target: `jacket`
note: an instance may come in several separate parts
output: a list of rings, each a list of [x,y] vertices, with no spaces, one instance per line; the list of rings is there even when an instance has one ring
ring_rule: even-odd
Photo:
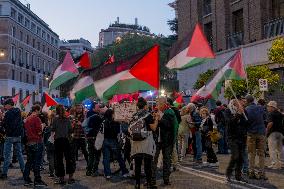
[[[248,119],[249,126],[248,127],[248,134],[256,134],[265,135],[265,123],[264,125],[265,112],[263,107],[255,104],[256,103],[253,103],[248,106],[247,106],[245,110],[246,110]]]
[[[86,136],[88,138],[92,137],[96,137],[101,127],[102,121],[103,121],[102,117],[98,114],[92,111],[89,111],[87,114],[87,118],[90,117],[89,123],[88,124],[88,128],[90,128],[90,130]]]
[[[37,116],[32,115],[27,118],[24,126],[25,128],[25,133],[27,138],[27,142],[28,144],[35,143],[41,143],[43,142],[42,131],[42,127],[41,125],[42,123],[39,117]]]
[[[6,136],[7,137],[19,137],[23,136],[23,121],[21,116],[21,112],[19,108],[13,108],[9,110],[5,113],[5,115],[3,121],[3,126],[5,130]]]
[[[249,125],[247,120],[245,119],[244,115],[240,114],[233,115],[230,111],[230,110],[227,109],[226,111],[226,115],[227,121],[226,120],[228,131],[228,139],[231,140],[237,140],[242,143],[246,143],[247,133],[247,129]]]

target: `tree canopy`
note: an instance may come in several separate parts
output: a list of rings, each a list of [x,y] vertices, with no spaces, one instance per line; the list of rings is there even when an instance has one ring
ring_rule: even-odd
[[[272,44],[272,46],[269,50],[268,54],[269,60],[273,63],[277,63],[284,64],[284,37],[280,37],[280,38],[275,39]]]
[[[211,79],[213,75],[216,70],[212,70],[210,69],[205,72],[200,74],[198,78],[193,87],[193,89],[197,90],[198,89],[199,89],[205,85],[209,79]]]

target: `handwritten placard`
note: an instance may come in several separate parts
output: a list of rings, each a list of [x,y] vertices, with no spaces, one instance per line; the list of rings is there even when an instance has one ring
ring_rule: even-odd
[[[135,103],[125,102],[124,103],[116,104],[114,106],[114,117],[115,121],[126,121],[126,122],[130,121],[134,113],[135,114],[137,112],[137,108]]]

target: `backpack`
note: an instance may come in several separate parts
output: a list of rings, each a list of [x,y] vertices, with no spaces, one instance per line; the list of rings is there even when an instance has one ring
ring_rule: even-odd
[[[136,114],[134,115],[132,121],[131,119],[130,125],[129,127],[131,132],[130,133],[131,139],[134,141],[142,141],[146,139],[149,135],[149,132],[148,132],[146,127],[145,118],[149,116],[149,113],[147,113],[143,116],[139,116],[139,114]]]

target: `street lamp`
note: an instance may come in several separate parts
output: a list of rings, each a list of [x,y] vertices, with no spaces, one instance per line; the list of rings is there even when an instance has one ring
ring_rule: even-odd
[[[47,77],[46,75],[45,80],[48,81],[49,79],[48,75]]]
[[[1,58],[5,56],[4,50],[2,50],[4,49],[0,50],[0,56]]]

